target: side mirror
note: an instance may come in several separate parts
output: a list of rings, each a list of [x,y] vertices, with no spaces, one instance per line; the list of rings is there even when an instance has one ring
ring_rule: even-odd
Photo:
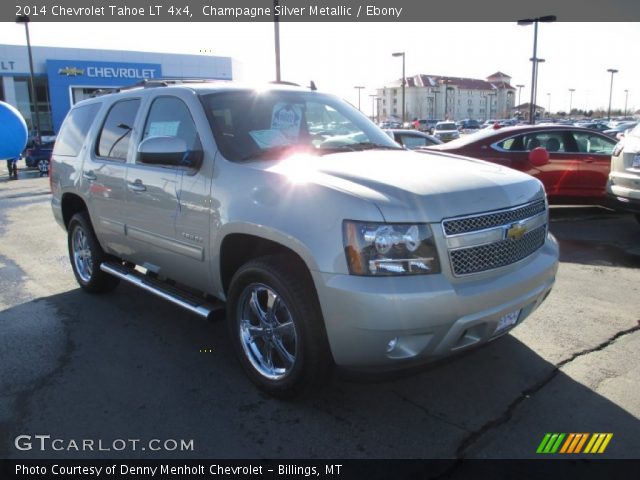
[[[537,147],[529,152],[528,158],[530,163],[535,167],[541,167],[549,163],[549,153],[545,148],[541,147]]]
[[[203,157],[203,152],[200,150],[188,150],[186,143],[183,139],[171,136],[159,136],[155,137],[150,137],[142,141],[138,147],[139,159],[141,163],[153,165],[194,168],[199,168]]]

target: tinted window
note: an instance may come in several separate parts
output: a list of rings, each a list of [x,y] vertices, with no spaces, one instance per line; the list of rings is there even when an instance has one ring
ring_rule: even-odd
[[[90,127],[97,113],[101,106],[98,102],[91,104],[77,107],[71,110],[64,121],[59,134],[55,143],[54,154],[65,156],[77,156],[81,148]]]
[[[103,125],[98,141],[97,156],[120,160],[126,160],[130,138],[135,119],[140,103],[140,99],[132,99],[118,102],[112,106]]]
[[[578,152],[598,154],[611,155],[616,144],[616,140],[584,132],[574,132],[573,135],[576,141]]]
[[[187,107],[184,102],[175,97],[159,97],[153,101],[147,118],[143,135],[143,140],[150,137],[165,136],[177,137],[184,140],[189,151],[200,150],[200,145],[195,124]]]
[[[436,127],[437,130],[456,130],[457,128],[456,124],[452,123],[441,123],[443,124],[438,124]]]

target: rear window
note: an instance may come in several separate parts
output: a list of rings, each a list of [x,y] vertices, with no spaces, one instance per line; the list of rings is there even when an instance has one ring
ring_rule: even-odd
[[[87,134],[101,105],[100,103],[92,103],[92,104],[80,106],[75,108],[70,111],[62,125],[60,132],[55,143],[53,154],[63,156],[77,156],[83,144]]]

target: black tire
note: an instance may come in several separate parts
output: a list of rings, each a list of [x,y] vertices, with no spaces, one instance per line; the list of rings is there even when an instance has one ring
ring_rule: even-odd
[[[68,248],[71,265],[77,281],[81,288],[90,293],[105,293],[113,290],[119,283],[119,279],[100,270],[100,264],[109,259],[108,255],[103,250],[97,240],[87,213],[81,212],[74,215],[71,219],[68,226]]]
[[[262,390],[277,398],[291,398],[308,392],[324,382],[332,366],[331,357],[319,303],[310,277],[298,260],[290,255],[270,255],[246,263],[234,275],[229,289],[227,305],[227,323],[234,348],[240,362],[250,379]],[[263,315],[262,319],[252,305],[252,299],[258,304]]]

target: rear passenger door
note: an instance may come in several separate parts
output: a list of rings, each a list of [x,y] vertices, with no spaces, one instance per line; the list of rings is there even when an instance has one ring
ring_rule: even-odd
[[[81,184],[91,215],[94,229],[103,248],[110,253],[120,256],[126,256],[127,250],[125,238],[125,203],[126,199],[125,176],[127,165],[127,160],[134,150],[130,141],[140,106],[140,98],[127,98],[116,102],[111,105],[101,126],[94,144],[83,165]]]
[[[575,141],[573,147],[578,163],[580,182],[580,188],[585,196],[600,197],[605,195],[606,184],[611,166],[611,157],[617,141],[604,135],[599,134],[595,132],[581,131],[573,131],[572,134]]]

